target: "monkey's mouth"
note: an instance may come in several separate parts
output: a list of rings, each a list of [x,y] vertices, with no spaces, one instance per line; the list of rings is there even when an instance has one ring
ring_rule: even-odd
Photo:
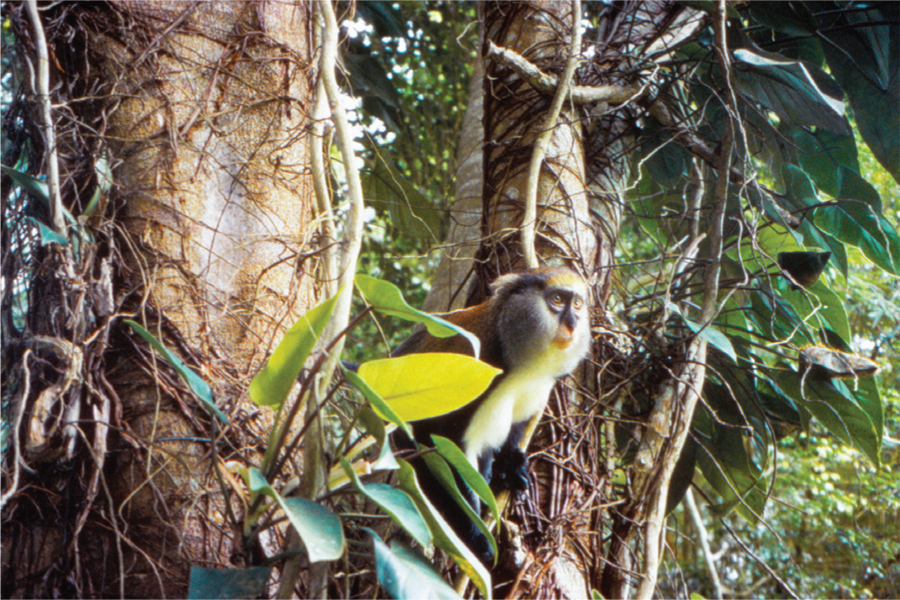
[[[569,347],[573,340],[573,330],[564,325],[563,325],[558,328],[553,341],[554,345],[561,349],[565,349]]]

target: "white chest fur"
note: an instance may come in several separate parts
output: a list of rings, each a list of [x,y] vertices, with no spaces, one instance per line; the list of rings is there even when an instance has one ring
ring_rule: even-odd
[[[546,352],[542,359],[530,365],[517,369],[506,375],[475,413],[463,437],[463,449],[470,462],[478,469],[478,457],[488,448],[499,449],[506,440],[513,425],[526,420],[543,411],[557,378],[567,373],[563,365],[566,357],[563,352]]]

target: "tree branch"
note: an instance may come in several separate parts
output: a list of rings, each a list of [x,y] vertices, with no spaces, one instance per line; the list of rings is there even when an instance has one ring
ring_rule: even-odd
[[[35,34],[35,46],[37,54],[37,75],[34,81],[34,91],[38,98],[41,106],[42,126],[47,155],[47,174],[50,199],[51,224],[55,232],[65,237],[65,222],[60,190],[58,158],[55,129],[52,116],[49,92],[49,57],[45,35],[37,8],[36,0],[28,0],[26,4]]]
[[[513,69],[537,90],[547,94],[555,93],[559,88],[559,82],[557,77],[545,73],[521,55],[510,49],[499,47],[490,40],[486,58]],[[569,95],[572,101],[577,104],[586,104],[600,102],[619,104],[633,100],[643,92],[644,86],[636,85],[624,86],[607,85],[603,86],[570,86]]]
[[[715,560],[709,547],[708,534],[697,506],[691,489],[689,488],[685,495],[685,503],[689,515],[695,527],[700,544],[702,553],[708,570],[715,594],[715,599],[720,600],[723,598],[723,593],[721,583],[716,569]]]
[[[639,498],[649,493],[649,509],[646,515],[643,577],[635,594],[636,599],[651,599],[656,588],[664,528],[666,503],[672,473],[690,430],[693,415],[705,376],[707,341],[698,335],[690,343],[679,373],[664,385],[650,418],[647,430],[636,460],[636,489]],[[727,21],[727,9],[725,0],[719,0],[714,26],[716,38],[716,50],[722,71],[726,78],[726,97],[724,101],[727,117],[716,165],[717,177],[709,231],[709,259],[707,264],[699,320],[702,326],[709,326],[719,309],[718,294],[723,246],[724,217],[730,175],[736,113],[726,35]]]
[[[327,473],[324,461],[323,437],[320,425],[319,403],[327,400],[327,390],[345,342],[341,336],[349,321],[354,279],[362,238],[364,200],[353,144],[352,134],[345,110],[341,105],[340,90],[335,76],[338,42],[338,27],[331,0],[320,0],[318,4],[324,31],[319,75],[322,83],[318,90],[325,89],[336,133],[336,142],[341,153],[346,174],[350,207],[344,241],[345,245],[342,258],[337,300],[333,315],[321,339],[332,342],[332,346],[318,379],[311,389],[307,407],[309,418],[317,420],[308,429],[304,449],[304,478],[300,494],[309,499],[314,499],[326,482]],[[277,594],[278,598],[291,598],[302,567],[308,558],[304,555],[299,555],[286,562]],[[327,593],[327,564],[310,564],[310,597],[324,597]],[[296,544],[296,532],[292,532],[292,545]]]

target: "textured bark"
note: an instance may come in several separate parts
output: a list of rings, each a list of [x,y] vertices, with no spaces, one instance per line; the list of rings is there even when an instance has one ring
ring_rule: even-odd
[[[218,435],[218,460],[226,460],[242,434],[263,434],[267,424],[245,394],[249,380],[288,327],[314,302],[312,266],[301,259],[314,234],[307,134],[311,73],[310,7],[302,3],[141,1],[59,6],[59,19],[71,19],[74,40],[51,40],[65,86],[86,91],[72,106],[83,128],[79,133],[107,153],[115,169],[111,201],[124,259],[113,279],[118,310],[144,325],[210,384],[217,403],[235,427]],[[47,508],[31,527],[4,541],[4,592],[16,596],[92,595],[142,597],[184,597],[190,566],[241,566],[249,556],[227,515],[226,501],[216,475],[209,439],[217,434],[208,417],[167,364],[147,351],[147,345],[121,324],[115,327],[104,366],[120,434],[111,437],[100,494],[85,522],[74,527],[75,506]],[[232,495],[231,509],[242,509]]]
[[[484,179],[482,232],[485,238],[478,253],[480,281],[488,281],[499,274],[523,267],[518,240],[518,229],[521,225],[529,161],[534,141],[551,98],[538,92],[510,69],[491,62],[485,65],[484,122],[486,144],[484,150]],[[561,113],[546,154],[538,185],[537,230],[536,252],[545,261],[568,260],[589,274],[594,264],[596,243],[590,222],[581,125],[571,104],[567,104]],[[565,63],[572,22],[572,5],[567,2],[547,2],[519,3],[489,2],[482,5],[485,29],[482,56],[489,42],[515,51],[546,70],[561,70]],[[484,287],[477,287],[473,295],[484,295]]]
[[[616,466],[613,447],[607,460],[586,448],[608,447],[605,423],[596,416],[613,413],[597,402],[607,385],[603,368],[610,349],[618,344],[613,334],[600,333],[593,361],[580,377],[581,394],[562,393],[549,405],[550,422],[539,428],[531,448],[540,448],[539,458],[531,460],[539,484],[511,515],[525,537],[526,560],[505,572],[493,572],[498,597],[580,597],[592,588],[627,592],[633,573],[640,570],[641,540],[634,534],[643,513],[611,517],[608,474]],[[457,208],[471,212],[473,171],[465,168],[466,161],[483,149],[482,219],[478,231],[470,215],[454,217],[447,245],[456,244],[440,264],[428,306],[432,311],[474,304],[487,296],[487,284],[498,274],[522,267],[518,242],[528,164],[537,130],[552,98],[536,90],[510,69],[488,60],[484,67],[483,95],[472,93],[469,111],[477,111],[483,102],[483,131],[479,146],[466,138],[460,143]],[[537,253],[542,262],[566,261],[583,271],[593,283],[595,322],[602,333],[621,328],[605,312],[613,281],[614,251],[623,212],[625,192],[632,181],[629,160],[633,124],[641,109],[599,103],[564,107],[542,170],[538,196]],[[644,83],[635,67],[634,49],[656,50],[696,31],[698,20],[671,2],[623,2],[605,11],[590,42],[596,54],[581,67],[577,85],[630,87]],[[571,23],[569,2],[485,2],[481,4],[482,57],[489,42],[513,50],[547,73],[558,76],[564,67]],[[652,488],[641,507],[665,495],[665,489]],[[480,239],[480,245],[471,262],[464,246]]]

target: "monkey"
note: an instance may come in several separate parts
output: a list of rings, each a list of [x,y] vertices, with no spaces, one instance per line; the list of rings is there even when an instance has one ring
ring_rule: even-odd
[[[525,427],[532,417],[543,412],[556,381],[572,372],[587,354],[591,342],[588,286],[579,275],[566,267],[544,267],[501,276],[491,284],[492,297],[481,304],[438,316],[475,334],[481,342],[481,360],[502,370],[484,393],[470,403],[448,414],[411,423],[415,442],[432,445],[432,434],[444,436],[457,444],[494,490],[526,491],[530,480],[526,456],[520,446]],[[493,551],[486,537],[442,488],[423,460],[412,461],[421,485],[431,501],[461,539],[487,566],[493,563]],[[432,352],[450,352],[472,355],[473,351],[469,342],[461,336],[437,339],[422,328],[395,349],[393,356]],[[457,477],[460,489],[476,513],[481,509],[477,496]],[[417,445],[400,431],[394,437],[401,448],[414,449]]]

